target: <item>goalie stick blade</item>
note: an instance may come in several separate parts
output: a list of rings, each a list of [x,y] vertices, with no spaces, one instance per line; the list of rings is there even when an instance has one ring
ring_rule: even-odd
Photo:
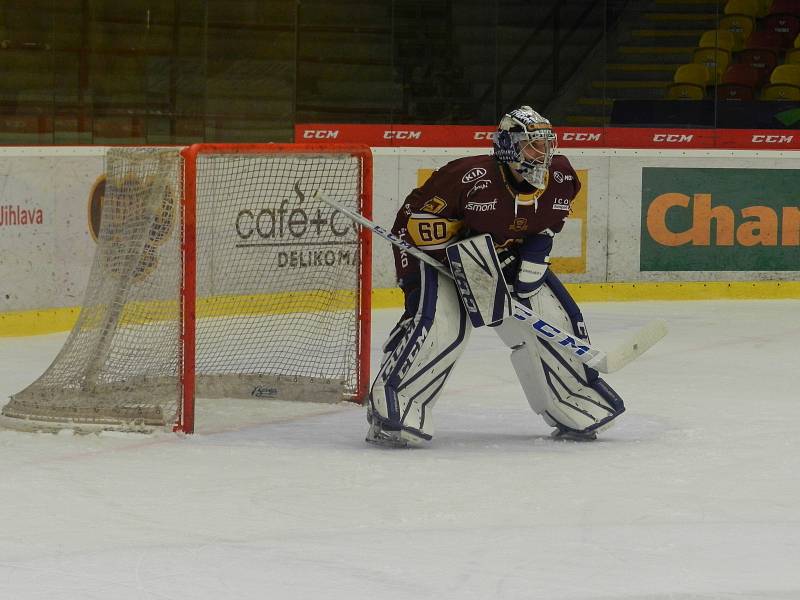
[[[615,348],[610,351],[595,365],[589,365],[603,373],[612,373],[622,368],[640,356],[664,337],[667,332],[666,322],[662,320],[655,320],[648,324]]]

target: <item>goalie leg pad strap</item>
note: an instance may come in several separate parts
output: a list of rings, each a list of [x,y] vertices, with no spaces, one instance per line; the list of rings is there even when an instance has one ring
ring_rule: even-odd
[[[625,408],[622,400],[594,369],[588,368],[574,357],[570,357],[561,352],[550,343],[539,338],[515,320],[509,319],[496,328],[498,335],[512,350],[511,361],[530,406],[549,424],[564,432],[579,434],[588,434],[598,432],[610,427],[614,419],[624,412]],[[537,312],[557,326],[587,340],[582,317],[577,306],[559,281],[549,277],[531,305]]]
[[[398,325],[392,333],[379,372],[374,381],[369,400],[369,420],[387,431],[403,431],[425,440],[430,439],[434,431],[431,411],[449,375],[465,347],[472,328],[452,280],[441,275],[432,267],[423,263],[420,301],[416,314]]]

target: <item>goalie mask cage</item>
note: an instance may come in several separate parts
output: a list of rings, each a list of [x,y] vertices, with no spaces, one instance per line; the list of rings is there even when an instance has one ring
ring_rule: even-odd
[[[51,429],[147,431],[164,426],[189,433],[195,428],[195,395],[205,398],[244,398],[323,401],[363,400],[369,377],[371,265],[370,233],[311,195],[316,190],[367,216],[371,214],[371,155],[367,146],[270,144],[244,145],[201,144],[183,148],[117,148],[107,151],[105,190],[98,243],[81,313],[63,348],[41,378],[11,398],[2,411],[2,424],[22,429]]]

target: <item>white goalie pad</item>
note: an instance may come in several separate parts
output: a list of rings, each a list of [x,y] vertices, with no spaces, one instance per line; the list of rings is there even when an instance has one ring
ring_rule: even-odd
[[[459,295],[466,309],[471,322],[474,327],[497,324],[512,314],[512,301],[492,240],[488,233],[460,241],[447,247],[446,251],[450,268],[454,278]]]
[[[511,362],[531,408],[550,425],[565,433],[588,435],[602,431],[611,426],[614,419],[624,412],[624,403],[612,388],[598,376],[597,372],[587,367],[576,358],[559,351],[550,343],[534,335],[529,328],[522,326],[514,319],[508,319],[495,329],[506,345],[512,349]],[[554,325],[585,339],[586,331],[579,312],[570,297],[564,298],[565,291],[553,275],[545,284],[532,302],[532,308]],[[569,308],[574,308],[572,318]]]
[[[430,440],[434,432],[432,409],[456,362],[465,349],[472,327],[452,281],[428,265],[422,265],[422,275],[419,306],[414,316],[398,323],[384,347],[384,357],[370,393],[368,410],[370,423],[383,430],[401,433],[404,438],[415,440]]]

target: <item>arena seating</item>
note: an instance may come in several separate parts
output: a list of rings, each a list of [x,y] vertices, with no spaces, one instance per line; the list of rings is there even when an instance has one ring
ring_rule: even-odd
[[[706,94],[706,88],[709,84],[711,80],[711,76],[706,66],[700,63],[691,63],[680,66],[675,72],[673,84],[669,86],[667,93],[667,98],[674,99],[697,100],[705,98]]]
[[[678,80],[686,77],[686,65],[679,66],[674,75],[674,83],[667,88],[665,95],[666,99],[695,100],[713,97],[725,100],[800,100],[800,0],[727,0],[723,10],[724,15],[719,22],[719,29],[706,31],[699,39],[693,54],[693,61],[707,66],[711,74],[710,86],[701,96],[695,91],[687,92],[689,83],[684,81],[678,87]],[[734,40],[731,45],[723,32],[727,32]],[[720,64],[725,67],[719,72]]]
[[[722,29],[715,29],[703,33],[698,44],[698,48],[693,52],[693,62],[705,65],[711,77],[711,83],[721,83],[722,76],[731,60],[735,41],[734,35],[730,31]]]
[[[721,84],[717,86],[717,97],[726,100],[754,100],[759,83],[759,72],[750,65],[742,64],[731,64],[723,75]]]
[[[724,13],[719,22],[719,29],[729,31],[734,36],[733,51],[739,51],[743,49],[745,42],[750,36],[755,29],[756,21],[758,17],[759,8],[757,0],[731,0],[724,6]]]

